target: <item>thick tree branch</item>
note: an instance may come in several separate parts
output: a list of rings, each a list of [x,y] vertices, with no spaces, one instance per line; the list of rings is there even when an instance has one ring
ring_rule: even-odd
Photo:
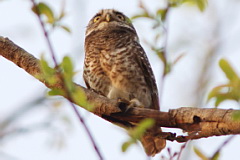
[[[185,130],[190,134],[187,136],[176,136],[170,133],[163,133],[162,136],[169,140],[177,140],[178,142],[182,142],[187,141],[191,139],[197,139],[205,137],[225,135],[234,134],[240,134],[240,121],[233,120],[232,115],[239,110],[235,110],[227,109],[229,110],[220,109],[212,108],[214,109],[186,108],[182,108],[170,110],[169,112],[162,112],[155,110],[143,108],[132,108],[126,111],[125,112],[126,105],[120,103],[116,100],[109,99],[96,93],[81,86],[76,84],[76,87],[80,88],[85,92],[88,102],[94,105],[94,109],[93,113],[107,120],[111,121],[124,123],[133,122],[138,122],[146,118],[153,118],[158,126],[161,127],[179,128]],[[63,84],[60,79],[58,83],[54,85],[47,84],[41,75],[40,62],[39,60],[18,46],[8,39],[0,36],[0,55],[11,61],[27,72],[31,75],[35,77],[43,83],[49,88],[63,88]]]

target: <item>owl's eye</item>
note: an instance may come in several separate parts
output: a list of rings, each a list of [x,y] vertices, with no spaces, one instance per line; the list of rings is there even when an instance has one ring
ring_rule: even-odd
[[[120,14],[117,14],[117,17],[121,20],[125,20],[124,16]]]
[[[94,23],[100,20],[100,16],[96,16],[93,21]]]

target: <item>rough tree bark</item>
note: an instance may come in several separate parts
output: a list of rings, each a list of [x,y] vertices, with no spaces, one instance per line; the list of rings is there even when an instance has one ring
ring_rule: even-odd
[[[233,120],[232,115],[239,110],[226,109],[228,110],[214,108],[210,109],[198,108],[194,108],[188,107],[170,110],[168,112],[164,112],[143,108],[132,108],[126,111],[126,106],[116,100],[109,99],[83,87],[79,85],[75,84],[76,86],[81,88],[85,92],[88,102],[95,106],[92,112],[96,115],[105,119],[111,121],[126,123],[131,122],[138,122],[146,118],[153,118],[158,126],[161,127],[180,128],[189,133],[188,136],[177,136],[172,133],[163,133],[163,137],[169,140],[175,140],[179,142],[184,142],[193,139],[197,139],[205,137],[226,135],[235,134],[240,134],[240,121]],[[11,61],[46,85],[49,88],[64,88],[63,84],[60,80],[57,84],[53,85],[47,84],[41,76],[40,61],[32,55],[21,48],[8,39],[0,36],[0,55],[7,59]]]

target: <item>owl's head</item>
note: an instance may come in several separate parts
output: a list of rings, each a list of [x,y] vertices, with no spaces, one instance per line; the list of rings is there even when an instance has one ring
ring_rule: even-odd
[[[116,10],[112,9],[104,9],[100,11],[89,21],[86,32],[86,36],[93,32],[94,31],[100,31],[106,29],[117,27],[124,27],[129,29],[135,32],[135,30],[132,24],[130,19],[122,13]]]

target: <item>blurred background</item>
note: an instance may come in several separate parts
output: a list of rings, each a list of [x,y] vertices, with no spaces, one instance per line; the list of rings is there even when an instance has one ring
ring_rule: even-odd
[[[148,18],[139,18],[133,19],[133,23],[138,33],[142,45],[147,53],[156,77],[161,98],[161,111],[182,107],[199,107],[210,108],[215,107],[214,100],[207,102],[207,95],[212,88],[228,81],[219,67],[218,62],[220,58],[226,58],[236,71],[240,73],[240,0],[210,0],[205,10],[201,11],[196,5],[184,4],[177,7],[171,7],[168,11],[164,23],[157,27],[155,21]],[[98,158],[84,129],[72,109],[66,101],[60,97],[46,97],[47,88],[34,78],[8,60],[0,56],[0,160],[56,160],[77,160],[82,159],[94,160]],[[158,9],[166,7],[166,0],[140,0],[98,0],[51,0],[46,2],[53,10],[58,15],[63,7],[67,13],[61,23],[71,28],[71,34],[59,28],[53,30],[50,37],[59,62],[66,55],[72,56],[77,74],[74,80],[85,87],[82,77],[82,72],[84,56],[84,34],[88,21],[102,8],[114,8],[131,17],[141,14],[144,6],[150,13],[155,14]],[[51,61],[45,39],[36,16],[31,10],[32,4],[29,0],[0,0],[0,36],[7,37],[30,53],[39,58],[42,54]],[[79,111],[84,118],[105,160],[128,160],[133,159],[144,160],[148,159],[145,154],[140,144],[133,145],[124,154],[121,150],[121,145],[129,138],[126,131],[78,107]],[[206,156],[211,157],[230,136],[222,136],[191,141],[184,149],[180,159],[187,160],[200,159],[193,150],[195,146]],[[219,159],[224,160],[228,159],[237,160],[240,156],[239,147],[240,136],[235,136],[227,145],[222,148]],[[179,152],[183,144],[168,141],[166,149],[152,159],[171,159],[170,153]],[[152,50],[153,46],[157,48],[164,48],[166,59],[172,67],[166,76],[162,76],[164,67],[163,62],[156,53]],[[239,104],[234,101],[224,101],[218,108],[228,108],[239,109]],[[183,134],[181,130],[164,128],[164,130]],[[155,35],[159,35],[159,40]]]

